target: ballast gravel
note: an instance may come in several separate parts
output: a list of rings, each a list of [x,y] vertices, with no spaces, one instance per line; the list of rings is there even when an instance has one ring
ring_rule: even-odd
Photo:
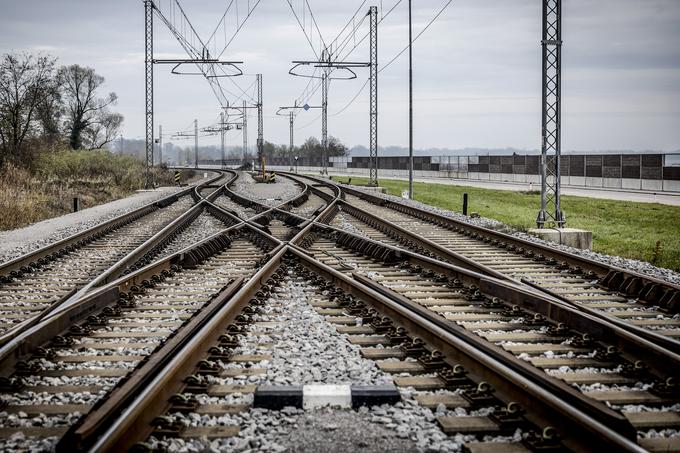
[[[230,451],[245,452],[319,452],[347,452],[351,451],[374,452],[390,451],[401,452],[459,452],[465,442],[475,441],[475,436],[464,435],[448,436],[436,424],[436,415],[483,415],[488,408],[477,411],[448,411],[442,406],[433,411],[417,404],[413,389],[401,388],[402,401],[395,404],[361,408],[357,411],[323,408],[311,411],[292,408],[275,411],[256,408],[242,413],[218,415],[172,413],[171,417],[188,427],[209,426],[240,426],[240,433],[234,437],[218,439],[148,439],[151,446],[174,452]],[[209,377],[210,384],[256,384],[297,385],[315,383],[333,384],[350,383],[378,384],[392,382],[392,376],[378,369],[373,361],[363,358],[359,352],[360,347],[351,343],[309,305],[315,301],[328,301],[327,293],[319,293],[309,288],[308,283],[288,275],[276,290],[241,340],[235,354],[270,354],[271,360],[241,364],[217,362],[226,369],[260,367],[267,369],[265,375],[241,376],[234,378]],[[201,404],[248,404],[252,399],[251,395],[232,394],[225,397],[196,396]],[[487,441],[519,441],[523,434],[519,431],[508,437],[487,437]]]
[[[301,188],[290,179],[282,177],[278,177],[275,183],[258,183],[247,173],[241,172],[234,184],[230,187],[232,191],[245,197],[259,202],[272,207],[276,206],[300,194]]]
[[[70,214],[46,220],[18,229],[0,232],[0,262],[5,262],[71,236],[101,223],[122,215],[175,193],[182,189],[175,187],[163,187],[150,191],[141,191],[132,196]]]
[[[496,220],[482,217],[473,218],[451,211],[428,205],[418,201],[405,199],[391,195],[371,191],[370,194],[392,201],[421,209],[454,219],[461,222],[490,229],[511,235],[531,242],[548,246],[605,264],[626,269],[676,284],[680,284],[680,273],[668,269],[656,267],[647,262],[610,255],[566,246],[546,241],[515,229]],[[357,190],[362,190],[361,186],[350,186],[338,183],[341,187],[345,187]]]
[[[156,259],[160,259],[168,256],[205,239],[217,233],[226,229],[227,227],[224,223],[211,215],[207,212],[203,212],[183,231],[175,237],[169,245],[165,247]]]

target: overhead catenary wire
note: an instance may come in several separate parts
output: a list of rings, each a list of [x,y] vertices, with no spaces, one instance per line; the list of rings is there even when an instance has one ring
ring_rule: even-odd
[[[428,23],[413,39],[410,43],[412,45],[443,13],[453,2],[455,0],[448,0],[443,6]],[[330,115],[331,116],[336,116],[342,113],[354,103],[369,83],[368,78],[352,99],[340,110]],[[380,73],[391,65],[404,53],[408,50],[409,46],[408,44],[384,65],[379,68],[378,73]]]

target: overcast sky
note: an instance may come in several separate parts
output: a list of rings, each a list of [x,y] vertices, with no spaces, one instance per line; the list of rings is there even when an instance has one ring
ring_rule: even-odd
[[[414,45],[415,148],[511,147],[533,149],[540,147],[541,39],[541,0],[456,0]],[[563,148],[569,150],[680,150],[680,0],[563,0]],[[106,78],[105,91],[115,91],[120,98],[115,109],[125,115],[124,136],[141,139],[144,129],[143,4],[141,0],[97,1],[87,0],[0,0],[0,52],[42,51],[57,55],[61,64],[89,65]],[[288,105],[301,94],[308,81],[288,75],[292,60],[315,57],[286,0],[262,0],[252,16],[222,58],[244,61],[243,70],[247,75],[234,80],[244,89],[252,84],[256,72],[264,75],[265,140],[288,144],[288,120],[274,116],[277,106]],[[167,132],[186,129],[196,117],[200,126],[215,122],[220,107],[205,78],[170,75],[168,67],[156,67],[156,120]],[[379,145],[408,145],[408,61],[406,53],[379,75]],[[368,144],[368,93],[367,89],[343,112],[336,115],[354,96],[367,79],[368,69],[359,69],[357,80],[332,82],[329,97],[329,132],[351,146]],[[308,0],[325,41],[331,41],[355,12],[363,0]],[[379,63],[384,64],[408,43],[407,2],[403,0],[379,26]],[[180,2],[201,37],[207,41],[230,0],[184,0]],[[160,21],[155,20],[156,58],[187,57]],[[414,36],[426,25],[446,0],[419,0],[414,2]],[[296,144],[311,135],[320,136],[321,123],[315,110],[299,113],[296,122]],[[386,13],[398,0],[373,0]],[[367,60],[367,46],[358,47],[351,59]],[[228,134],[229,144],[241,144],[240,132]],[[250,117],[250,143],[255,143],[255,117]],[[249,0],[239,0],[241,15]],[[292,0],[299,13],[303,1]],[[310,103],[320,103],[320,92]],[[215,139],[206,138],[201,143],[216,143]],[[224,86],[239,92],[229,81]],[[367,32],[366,22],[357,36]],[[227,34],[234,32],[231,19]]]

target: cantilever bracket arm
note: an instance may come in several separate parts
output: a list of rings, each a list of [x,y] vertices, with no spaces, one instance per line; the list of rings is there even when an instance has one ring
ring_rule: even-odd
[[[289,106],[281,107],[277,110],[276,115],[281,116],[285,116],[288,114],[281,113],[285,110],[290,110],[305,109],[305,107],[303,106],[299,106],[295,105],[297,106]],[[319,109],[323,107],[321,106],[308,106],[307,104],[307,109]]]
[[[317,68],[328,68],[334,70],[344,70],[350,73],[347,77],[328,76],[328,80],[348,80],[357,79],[357,74],[350,68],[367,67],[370,65],[366,63],[352,62],[344,63],[346,62],[337,63],[333,62],[301,61],[293,61],[294,66],[289,70],[289,74],[294,76],[301,77],[318,79],[322,79],[324,77],[311,75],[301,74],[294,71],[301,66],[306,66],[313,65]]]
[[[234,77],[243,75],[243,71],[236,65],[243,64],[243,61],[221,61],[217,59],[159,59],[153,60],[153,64],[171,64],[176,65],[172,68],[171,73],[177,75],[195,75],[204,76],[208,78]],[[213,75],[208,75],[203,72],[179,72],[177,69],[186,64],[193,64],[198,65],[203,64],[207,64],[233,67],[239,72],[235,74]]]

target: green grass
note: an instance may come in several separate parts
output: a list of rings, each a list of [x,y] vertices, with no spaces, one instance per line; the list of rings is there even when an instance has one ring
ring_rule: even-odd
[[[568,227],[585,229],[593,232],[593,251],[651,262],[658,266],[680,271],[680,207],[651,203],[641,203],[570,196],[562,196],[562,207],[567,216]],[[416,182],[414,186],[415,199],[430,205],[462,213],[462,193],[469,193],[468,213],[476,212],[485,217],[498,220],[516,229],[524,231],[534,227],[540,199],[538,191],[530,193]],[[379,184],[386,188],[391,195],[401,196],[402,191],[408,188],[407,181],[382,179]],[[368,179],[352,177],[352,184],[366,184]],[[336,181],[347,182],[347,177],[333,177]],[[655,254],[657,241],[660,241],[660,253]]]

